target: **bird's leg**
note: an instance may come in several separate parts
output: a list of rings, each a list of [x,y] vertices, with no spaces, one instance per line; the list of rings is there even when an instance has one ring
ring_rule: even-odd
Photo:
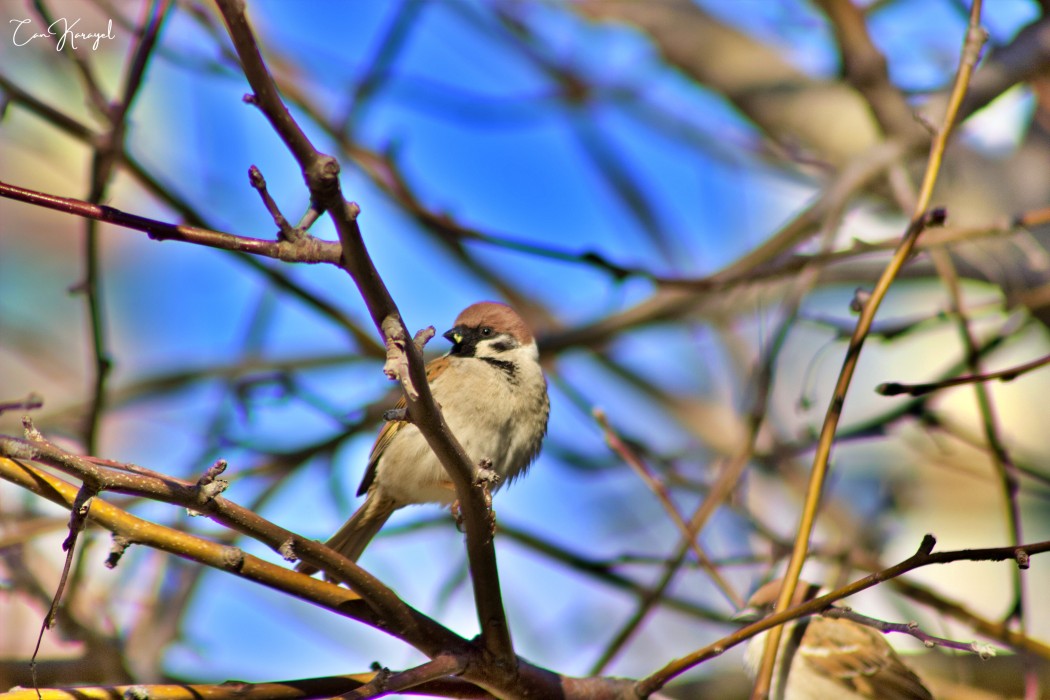
[[[450,506],[450,512],[455,521],[457,531],[461,533],[465,533],[465,521],[459,501],[457,498]]]
[[[485,506],[487,511],[491,535],[495,535],[496,525],[495,515],[492,505],[491,487],[500,480],[500,476],[491,469],[492,461],[484,458],[479,464],[475,476],[473,487],[482,489]],[[461,505],[458,499],[451,504],[450,511],[455,519],[457,530],[461,532],[465,532],[463,515]]]
[[[490,532],[490,536],[494,536],[496,531],[496,524],[495,513],[492,507],[492,501],[491,488],[500,480],[500,475],[491,469],[493,463],[488,459],[484,459],[478,464],[478,469],[475,474],[474,487],[482,489],[483,496],[488,516]]]

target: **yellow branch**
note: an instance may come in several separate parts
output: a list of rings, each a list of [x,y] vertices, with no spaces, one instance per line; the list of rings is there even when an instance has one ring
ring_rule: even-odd
[[[879,306],[894,279],[910,256],[920,234],[931,222],[927,211],[948,141],[960,105],[965,94],[985,36],[979,26],[982,0],[974,0],[959,66],[942,125],[932,141],[925,174],[911,222],[890,262],[863,307],[855,329],[850,340],[837,383],[824,420],[794,545],[775,610],[780,613],[788,608],[805,561],[828,470],[831,450],[848,389],[865,340]],[[768,697],[782,630],[779,626],[770,630],[762,663],[752,695],[752,700],[759,700]]]

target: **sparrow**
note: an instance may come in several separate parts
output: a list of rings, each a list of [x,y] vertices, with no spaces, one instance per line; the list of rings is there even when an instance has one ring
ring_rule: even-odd
[[[919,678],[907,667],[878,630],[851,620],[814,615],[784,624],[769,697],[774,700],[871,700],[932,700],[932,695]],[[754,622],[772,613],[781,589],[781,580],[775,580],[760,587],[749,600],[746,608],[733,617],[736,621]],[[746,653],[747,670],[753,679],[761,666],[769,632],[763,632],[750,639]],[[820,587],[799,580],[790,606],[798,605],[817,597]]]
[[[433,395],[451,431],[474,464],[483,463],[499,477],[492,486],[493,490],[523,474],[538,454],[547,429],[549,404],[546,380],[539,363],[537,345],[531,332],[520,316],[505,303],[478,302],[464,309],[443,337],[453,343],[449,353],[426,364],[426,375]],[[395,420],[385,423],[373,447],[357,495],[367,499],[326,544],[355,562],[394,511],[407,505],[433,502],[448,505],[457,500],[452,480],[418,428],[407,420]],[[296,570],[310,575],[317,568],[301,562]],[[406,404],[403,397],[396,406],[403,410]]]

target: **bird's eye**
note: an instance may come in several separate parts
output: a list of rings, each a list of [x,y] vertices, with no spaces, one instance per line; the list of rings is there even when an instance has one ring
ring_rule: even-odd
[[[490,337],[495,333],[491,327],[483,327],[479,330],[482,337]]]

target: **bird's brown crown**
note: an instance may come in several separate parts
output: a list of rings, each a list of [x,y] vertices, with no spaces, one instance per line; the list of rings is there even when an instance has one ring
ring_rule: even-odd
[[[518,314],[509,306],[500,302],[483,301],[470,305],[459,314],[455,321],[454,326],[459,327],[476,328],[488,326],[498,333],[506,333],[512,336],[523,346],[533,342],[533,336],[529,328]]]

